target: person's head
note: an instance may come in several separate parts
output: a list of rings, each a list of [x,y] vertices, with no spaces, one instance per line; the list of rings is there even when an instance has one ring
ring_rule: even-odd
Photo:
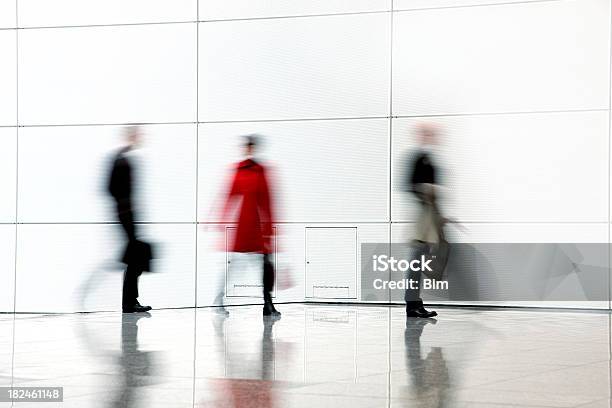
[[[417,126],[417,132],[420,144],[424,146],[432,146],[437,144],[438,140],[438,130],[436,126],[430,123],[422,123]]]
[[[250,135],[246,135],[243,139],[244,155],[249,158],[254,156],[255,152],[259,145],[261,140],[260,136],[255,134],[251,134]]]
[[[130,149],[134,149],[140,146],[142,142],[142,131],[139,125],[129,125],[124,128],[124,137],[126,142]]]

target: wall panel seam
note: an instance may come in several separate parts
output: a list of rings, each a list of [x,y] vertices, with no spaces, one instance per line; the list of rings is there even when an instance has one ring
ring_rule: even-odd
[[[464,113],[428,114],[407,115],[346,117],[297,118],[273,119],[226,120],[214,121],[187,121],[165,122],[135,122],[142,126],[169,125],[194,125],[248,123],[303,122],[343,121],[391,119],[432,118],[457,117],[501,116],[504,115],[526,115],[574,113],[578,113],[611,112],[608,108],[599,108],[595,109],[552,110],[516,111],[496,112]],[[5,125],[0,125],[0,128],[8,128],[12,127],[27,128],[62,127],[83,127],[106,126],[124,126],[125,122],[114,122],[112,123],[79,123],[57,124],[31,124]]]

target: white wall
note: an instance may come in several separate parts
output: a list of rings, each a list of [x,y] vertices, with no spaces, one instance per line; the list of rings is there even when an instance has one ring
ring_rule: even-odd
[[[447,191],[443,203],[446,213],[466,223],[470,232],[451,236],[457,242],[608,242],[610,223],[610,0],[503,1],[499,0],[234,0],[158,0],[152,1],[0,0],[0,233],[0,277],[2,284],[0,310],[38,311],[111,310],[119,307],[121,267],[117,260],[123,242],[104,189],[111,155],[121,143],[121,126],[126,123],[144,123],[145,143],[136,158],[143,233],[156,243],[158,273],[142,277],[142,301],[160,308],[211,304],[226,269],[221,220],[218,211],[232,163],[240,158],[240,134],[259,133],[266,137],[260,154],[273,171],[278,218],[277,300],[302,300],[310,293],[307,258],[311,245],[330,246],[338,242],[306,242],[307,228],[330,228],[330,233],[316,234],[317,240],[334,239],[333,228],[356,228],[357,269],[330,269],[329,286],[351,284],[350,297],[359,297],[359,243],[407,240],[416,217],[414,204],[399,190],[406,154],[417,145],[413,128],[423,121],[436,123],[443,130],[439,158]],[[259,302],[258,298],[230,298],[230,303]]]
[[[0,126],[15,126],[17,117],[17,87],[16,83],[17,75],[17,35],[15,30],[9,29],[0,29],[0,54],[3,62],[0,66]]]
[[[390,38],[390,14],[376,13],[285,19],[271,19],[209,22],[200,25],[199,105],[199,121],[215,121],[330,118],[386,116],[389,108]]]

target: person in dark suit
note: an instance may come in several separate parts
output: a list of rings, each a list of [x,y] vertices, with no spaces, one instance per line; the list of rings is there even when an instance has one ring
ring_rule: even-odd
[[[112,168],[108,188],[109,192],[116,204],[116,211],[118,219],[127,237],[127,244],[122,261],[126,264],[123,284],[122,309],[124,313],[145,312],[151,310],[151,306],[141,306],[137,299],[139,295],[138,288],[138,280],[143,271],[150,270],[151,252],[150,244],[138,240],[134,217],[133,196],[134,185],[133,180],[134,173],[132,164],[130,162],[129,153],[137,147],[141,140],[141,129],[137,126],[131,126],[124,129],[127,144],[117,152],[113,159]]]
[[[432,146],[436,143],[436,133],[434,127],[427,125],[422,125],[418,128],[421,145],[420,149],[412,154],[407,167],[410,174],[406,174],[406,190],[414,195],[419,203],[420,213],[416,228],[416,235],[413,242],[415,249],[415,258],[428,251],[430,245],[437,243],[444,239],[443,232],[443,219],[440,215],[437,204],[436,190],[438,181],[437,170],[430,151]],[[438,314],[434,311],[425,310],[420,294],[420,284],[415,289],[406,289],[405,296],[407,317],[431,318]],[[420,283],[421,275],[421,271],[411,271],[408,278]]]

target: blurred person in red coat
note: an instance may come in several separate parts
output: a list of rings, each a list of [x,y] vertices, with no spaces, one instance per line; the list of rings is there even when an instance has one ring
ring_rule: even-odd
[[[244,160],[236,164],[230,190],[227,197],[223,213],[223,220],[228,221],[232,205],[239,204],[236,232],[230,247],[231,252],[257,254],[261,256],[263,267],[263,292],[264,302],[263,315],[279,317],[280,313],[274,307],[271,295],[274,284],[274,267],[271,261],[271,255],[273,251],[273,238],[274,230],[272,225],[274,221],[272,197],[270,190],[268,173],[266,167],[254,159],[254,154],[261,138],[257,135],[249,135],[244,137]]]

